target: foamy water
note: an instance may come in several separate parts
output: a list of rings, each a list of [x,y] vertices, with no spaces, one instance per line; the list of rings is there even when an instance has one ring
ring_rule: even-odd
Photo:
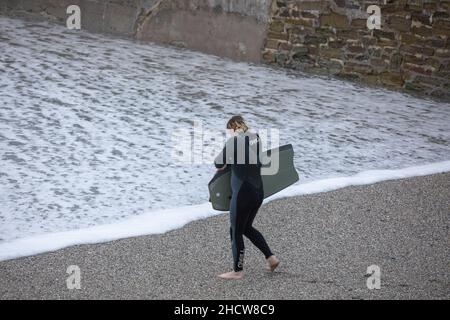
[[[0,243],[44,234],[103,226],[145,217],[148,224],[161,218],[161,210],[196,205],[203,207],[208,199],[207,184],[214,172],[212,166],[174,163],[171,157],[171,133],[180,128],[190,128],[193,120],[202,121],[205,129],[223,128],[230,115],[242,113],[254,128],[277,128],[281,130],[281,143],[292,143],[296,152],[295,163],[304,184],[328,178],[350,176],[366,170],[402,168],[450,160],[450,104],[419,99],[399,93],[359,86],[337,80],[313,77],[244,63],[239,63],[185,50],[141,44],[131,41],[67,30],[63,27],[0,17]],[[166,215],[179,220],[178,226],[183,224],[183,208]],[[191,215],[188,220],[215,213],[209,210]]]
[[[199,205],[195,205],[154,211],[113,223],[69,231],[49,233],[27,237],[0,243],[0,261],[12,259],[56,250],[75,245],[99,243],[132,237],[153,234],[159,234],[182,227],[192,221],[209,217],[222,213],[212,210],[209,202]],[[313,182],[292,186],[265,200],[265,203],[282,198],[330,191],[353,185],[365,185],[383,181],[435,174],[450,171],[450,161],[393,170],[374,170],[362,172],[354,176],[311,181]]]

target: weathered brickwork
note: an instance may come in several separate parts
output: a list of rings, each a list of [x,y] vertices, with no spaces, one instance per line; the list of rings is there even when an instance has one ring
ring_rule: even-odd
[[[312,0],[302,1],[274,0],[272,5],[266,41],[262,56],[264,62],[285,67],[352,78],[371,84],[403,89],[446,98],[450,97],[450,1],[405,0],[385,1],[345,0]],[[380,5],[382,18],[381,30],[368,30],[367,21],[369,16],[366,12],[367,7],[373,4]]]

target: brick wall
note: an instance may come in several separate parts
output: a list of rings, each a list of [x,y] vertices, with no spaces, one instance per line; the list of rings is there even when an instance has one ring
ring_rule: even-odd
[[[265,45],[261,58],[266,63],[323,74],[330,74],[358,80],[366,83],[411,91],[446,98],[450,98],[450,1],[404,0],[386,1],[344,0],[314,0],[301,1],[273,0]],[[367,21],[369,16],[366,12],[367,7],[372,4],[380,5],[382,20],[381,30],[368,30]]]

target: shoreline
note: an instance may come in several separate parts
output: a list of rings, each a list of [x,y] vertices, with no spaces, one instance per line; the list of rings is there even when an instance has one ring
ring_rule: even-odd
[[[248,240],[245,265],[246,277],[241,281],[229,282],[216,278],[217,274],[231,269],[231,254],[229,246],[228,215],[220,215],[188,223],[185,227],[160,234],[129,238],[101,244],[80,245],[29,257],[0,262],[0,299],[282,299],[450,299],[448,266],[449,245],[450,172],[426,176],[381,182],[365,186],[352,186],[334,191],[275,200],[263,205],[254,224],[265,236],[282,263],[278,272],[269,275],[265,270],[264,259]],[[373,264],[381,267],[381,290],[369,290],[366,286],[366,269]],[[66,286],[67,268],[71,265],[78,265],[81,271],[81,290],[68,290]]]
[[[54,251],[77,245],[90,244],[98,244],[133,237],[164,233],[184,227],[188,223],[214,216],[224,214],[224,212],[213,210],[209,202],[197,205],[192,205],[152,211],[141,215],[130,217],[122,221],[99,225],[88,228],[42,234],[0,243],[0,262]],[[266,199],[263,204],[267,204],[275,200],[305,195],[322,193],[332,191],[351,186],[368,185],[384,181],[416,177],[441,173],[450,172],[450,160],[436,163],[391,170],[374,170],[364,171],[352,176],[317,180],[305,183],[296,184]]]

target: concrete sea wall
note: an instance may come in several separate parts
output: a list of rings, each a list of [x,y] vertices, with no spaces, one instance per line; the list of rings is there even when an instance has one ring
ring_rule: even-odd
[[[44,17],[56,22],[65,23],[67,18],[66,9],[69,5],[78,5],[81,10],[81,24],[83,29],[94,32],[109,33],[132,37],[139,40],[181,46],[208,53],[243,61],[259,62],[265,38],[268,15],[271,0],[97,0],[0,0],[0,12],[11,15],[22,14]]]

